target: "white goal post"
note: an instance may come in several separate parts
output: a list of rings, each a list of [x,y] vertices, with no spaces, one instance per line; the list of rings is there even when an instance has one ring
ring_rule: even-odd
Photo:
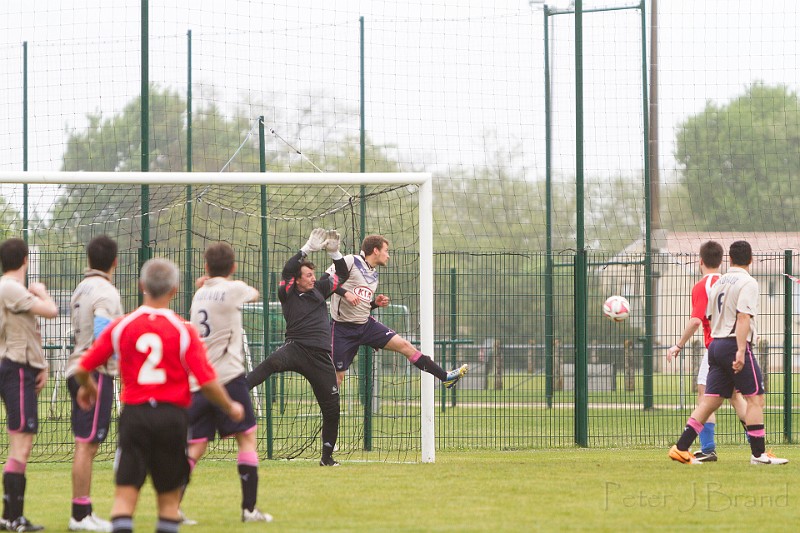
[[[432,175],[428,173],[288,173],[233,172],[229,173],[205,172],[61,172],[55,171],[29,171],[25,172],[0,172],[0,184],[34,185],[91,184],[161,185],[293,185],[301,186],[334,185],[418,185],[419,211],[419,241],[420,265],[419,288],[420,318],[420,350],[427,354],[434,354],[434,307],[432,209]],[[434,380],[432,375],[421,372],[421,462],[426,463],[435,462],[434,396]]]

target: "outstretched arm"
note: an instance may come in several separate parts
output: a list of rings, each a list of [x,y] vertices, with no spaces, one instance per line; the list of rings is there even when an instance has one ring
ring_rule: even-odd
[[[282,280],[289,280],[297,277],[299,272],[301,263],[305,257],[305,254],[301,251],[299,251],[289,259],[284,266],[282,272]]]
[[[680,351],[684,349],[685,345],[702,324],[701,319],[693,317],[688,320],[685,328],[678,342],[667,350],[667,363],[671,363],[672,360],[677,357]]]
[[[349,278],[350,273],[345,260],[343,256],[333,260],[335,271],[334,275],[332,276],[327,272],[322,275],[316,284],[320,291],[324,294],[326,298],[330,296],[335,292],[340,289],[342,284]]]

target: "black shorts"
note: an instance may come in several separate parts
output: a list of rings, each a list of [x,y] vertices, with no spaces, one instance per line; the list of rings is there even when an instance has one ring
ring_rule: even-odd
[[[266,369],[267,376],[277,373],[292,371],[303,375],[311,385],[316,398],[321,405],[326,404],[333,396],[338,404],[339,398],[339,392],[337,384],[336,373],[329,352],[305,346],[293,341],[288,341],[270,355],[259,365],[259,369]]]
[[[737,373],[733,372],[732,364],[735,360],[737,348],[737,342],[735,338],[714,338],[709,347],[709,372],[706,387],[705,394],[709,396],[719,396],[730,399],[733,391],[737,390],[744,396],[763,395],[765,391],[761,370],[753,354],[750,343],[748,343],[745,353],[743,369]]]
[[[114,377],[94,371],[93,375],[97,383],[97,399],[93,408],[88,410],[81,409],[77,403],[77,393],[80,386],[76,379],[72,376],[67,379],[67,385],[72,401],[71,421],[73,434],[77,442],[100,443],[104,441],[108,434],[110,426],[112,409],[114,400]]]
[[[186,409],[170,404],[151,403],[124,406],[119,419],[118,434],[118,443],[115,460],[115,481],[117,486],[134,486],[140,489],[149,473],[156,492],[160,494],[174,490],[186,484],[189,478],[189,464],[186,452],[188,417]]]
[[[220,408],[213,404],[199,391],[192,394],[192,403],[189,409],[189,442],[213,441],[218,431],[222,439],[240,433],[247,433],[256,429],[256,422],[251,399],[245,376],[242,374],[226,384],[224,386],[232,400],[241,403],[244,409],[245,415],[243,420],[237,423],[230,419]]]
[[[337,371],[347,370],[352,363],[361,345],[369,346],[375,349],[382,349],[396,334],[395,332],[371,316],[364,324],[357,324],[333,321],[331,326],[332,354],[334,365]]]
[[[34,434],[38,432],[38,407],[35,387],[36,377],[42,370],[4,359],[0,363],[0,394],[5,405],[7,416],[7,425],[9,433],[30,433]]]

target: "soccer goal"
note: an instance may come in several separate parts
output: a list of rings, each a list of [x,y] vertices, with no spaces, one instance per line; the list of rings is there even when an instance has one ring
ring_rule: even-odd
[[[85,266],[84,246],[94,235],[105,234],[117,239],[121,252],[115,278],[126,312],[138,306],[137,276],[140,263],[151,257],[170,257],[182,270],[182,288],[172,308],[187,317],[196,278],[203,273],[203,251],[208,243],[221,240],[233,244],[237,254],[236,277],[260,289],[262,301],[242,310],[251,364],[257,364],[282,342],[282,318],[275,291],[283,264],[305,241],[313,227],[335,228],[343,234],[343,253],[357,253],[364,234],[383,234],[390,242],[391,262],[381,269],[379,290],[408,311],[409,337],[425,353],[434,353],[432,206],[431,174],[425,173],[238,173],[34,172],[0,173],[0,228],[3,237],[24,236],[31,247],[30,278],[41,281],[58,294],[67,296],[80,280]],[[434,462],[434,379],[428,374],[409,370],[404,357],[385,354],[375,358],[360,352],[343,386],[338,458]],[[288,373],[274,377],[256,391],[259,410],[259,451],[265,456],[279,458],[318,457],[320,417],[311,389],[301,376]],[[41,328],[53,371],[50,387],[41,397],[42,422],[34,456],[56,459],[70,449],[69,398],[64,386],[54,388],[69,350],[69,319],[63,306],[61,315]],[[310,256],[320,274],[331,262],[323,251]],[[233,453],[235,446],[222,442],[215,447],[219,454]],[[112,454],[114,434],[100,452]],[[373,402],[374,391],[380,391],[380,402]]]

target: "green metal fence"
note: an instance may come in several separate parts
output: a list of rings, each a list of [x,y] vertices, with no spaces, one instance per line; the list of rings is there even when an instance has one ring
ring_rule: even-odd
[[[666,365],[664,350],[676,340],[689,314],[689,290],[698,277],[695,257],[654,256],[653,265],[658,277],[654,317],[644,316],[642,256],[610,257],[590,256],[586,297],[575,299],[572,267],[555,267],[553,284],[554,320],[545,322],[545,256],[541,254],[474,254],[440,252],[435,255],[436,357],[446,367],[470,363],[470,373],[451,391],[437,387],[437,443],[438,449],[471,448],[510,449],[574,446],[577,442],[576,429],[585,432],[591,447],[665,446],[676,439],[695,403],[695,378],[703,350],[699,334],[674,364]],[[797,440],[796,408],[800,360],[794,328],[797,285],[783,273],[791,273],[795,253],[757,256],[752,271],[761,286],[760,336],[755,349],[767,383],[766,423],[769,442]],[[372,372],[353,369],[358,391],[342,418],[342,440],[357,449],[407,447],[409,440],[397,440],[391,431],[402,432],[414,443],[418,429],[419,372],[397,354],[370,352]],[[288,374],[273,377],[255,396],[261,454],[271,458],[313,453],[319,422],[310,388],[301,378]],[[69,402],[63,372],[71,346],[68,314],[41,324],[52,375],[39,400],[41,422],[33,456],[39,460],[65,460],[70,454]],[[266,315],[260,302],[242,309],[250,362],[254,366],[282,342],[283,320],[278,302],[271,301]],[[82,254],[40,252],[40,278],[48,283],[64,314],[70,293],[81,277]],[[412,300],[385,310],[381,318],[413,342],[418,330],[418,305]],[[586,382],[577,379],[573,311],[575,302],[587,302]],[[138,302],[135,287],[137,254],[125,254],[116,277],[127,310]],[[632,304],[631,318],[621,324],[608,321],[601,314],[602,301],[610,294],[623,294]],[[717,438],[721,444],[746,442],[733,410],[726,406],[719,412]],[[238,276],[257,286],[261,275],[258,264],[246,255],[242,256]],[[647,319],[653,319],[652,375],[647,375],[644,330]],[[187,316],[187,294],[175,298],[175,311]],[[153,251],[181,262],[188,255],[183,251]],[[386,292],[392,291],[391,276],[406,276],[387,267]],[[408,398],[402,417],[393,407],[399,397]],[[112,455],[114,431],[100,454]],[[387,419],[404,417],[410,421],[400,426],[388,424]],[[302,404],[307,420],[298,424],[297,404]],[[219,443],[216,453],[231,453],[230,443]],[[200,251],[195,251],[193,264],[200,265]],[[570,265],[562,256],[555,264]],[[277,281],[278,273],[270,272],[269,279]]]

